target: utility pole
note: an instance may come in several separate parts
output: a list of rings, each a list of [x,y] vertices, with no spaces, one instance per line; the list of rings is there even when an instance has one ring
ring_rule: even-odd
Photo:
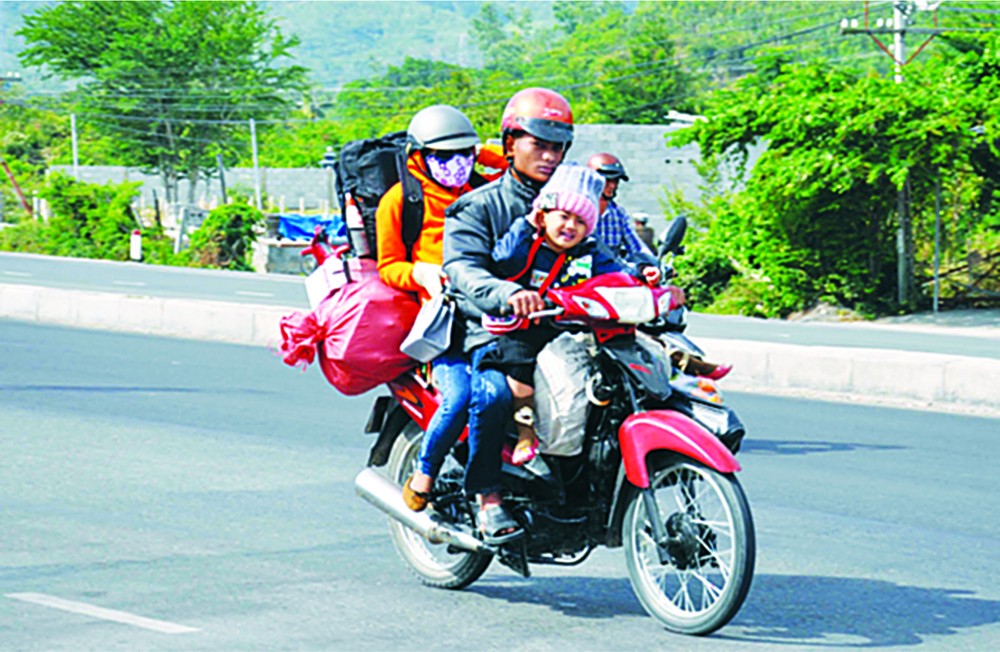
[[[220,183],[221,196],[223,205],[229,204],[228,203],[227,191],[225,177],[225,170],[223,156],[220,152],[216,154],[216,159]]]
[[[71,141],[72,149],[73,171],[74,180],[80,181],[79,172],[79,160],[78,143],[77,126],[75,112],[71,116]]]
[[[869,2],[866,0],[863,25],[856,19],[842,19],[841,34],[867,34],[884,51],[894,59],[894,79],[897,84],[903,84],[903,67],[913,60],[934,37],[943,31],[936,27],[932,29],[908,27],[910,16],[917,11],[936,11],[942,0],[894,0],[893,5],[893,15],[891,19],[878,18],[872,25],[869,14]],[[913,246],[907,194],[908,181],[904,181],[897,194],[897,264],[898,304],[903,305],[909,304],[913,296]],[[929,34],[927,38],[907,60],[905,38],[907,32],[914,34]],[[891,51],[877,36],[891,33],[893,37],[893,47]]]
[[[252,152],[252,159],[254,171],[254,176],[256,208],[262,210],[261,191],[261,179],[258,158],[258,152],[256,131],[255,120],[250,117],[249,122],[251,138]]]

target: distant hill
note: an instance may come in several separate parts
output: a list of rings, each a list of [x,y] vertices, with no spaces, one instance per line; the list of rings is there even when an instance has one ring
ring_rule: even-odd
[[[471,19],[478,13],[483,2],[428,1],[358,2],[319,2],[304,0],[280,1],[263,1],[285,32],[297,34],[303,42],[297,50],[299,63],[311,69],[314,81],[322,87],[333,87],[348,81],[384,73],[386,65],[400,64],[405,57],[432,59],[460,65],[478,65],[479,51],[469,40]],[[535,3],[534,12],[551,14],[549,2]]]
[[[482,63],[480,51],[473,39],[472,20],[480,13],[485,0],[393,0],[389,1],[261,0],[285,33],[298,35],[302,42],[294,51],[296,63],[310,69],[313,82],[322,89],[334,89],[352,80],[382,76],[387,66],[401,64],[407,56],[475,67]],[[866,38],[840,35],[838,25],[845,17],[862,17],[865,5],[862,0],[702,1],[661,2],[659,9],[676,27],[677,57],[690,71],[702,71],[720,83],[751,70],[755,58],[772,46],[787,46],[798,59],[821,55],[836,61],[865,57],[884,70],[891,60]],[[37,72],[21,69],[16,56],[24,44],[14,33],[23,26],[23,18],[55,0],[0,0],[0,72],[21,71],[28,92],[65,89],[59,80],[43,81]],[[529,13],[535,30],[555,25],[552,0],[494,0],[502,12]],[[891,14],[889,3],[871,3],[878,16]],[[930,27],[931,13],[919,12],[920,27]],[[970,9],[958,7],[958,11],[942,17],[951,21]],[[633,0],[620,2],[630,13],[639,5]],[[618,46],[600,45],[595,54],[606,53]],[[595,53],[583,48],[577,55],[591,58]],[[955,1],[952,5],[986,4]]]
[[[479,64],[479,50],[469,40],[471,20],[480,10],[483,1],[444,1],[414,0],[343,2],[316,0],[270,0],[262,2],[286,33],[298,35],[303,43],[296,49],[297,63],[311,69],[314,83],[325,88],[335,87],[352,80],[384,73],[386,65],[400,64],[407,56],[473,66]],[[37,73],[22,70],[16,56],[25,44],[14,33],[23,26],[23,17],[53,2],[37,0],[0,0],[0,75],[9,71],[21,71],[28,85],[35,89],[42,87],[63,88],[60,82],[43,83]],[[503,6],[517,5],[518,11],[530,11],[537,24],[552,22],[551,2],[513,2],[506,0],[494,3]]]
[[[22,68],[17,58],[17,54],[24,46],[23,40],[14,35],[23,25],[22,17],[32,13],[51,3],[35,0],[0,0],[0,76],[12,72],[20,72],[25,81],[25,85],[35,90],[50,90],[63,88],[64,84],[56,81],[48,82],[43,82],[40,74]]]

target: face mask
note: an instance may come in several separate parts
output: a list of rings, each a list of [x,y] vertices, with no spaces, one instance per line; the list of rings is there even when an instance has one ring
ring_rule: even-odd
[[[472,154],[461,154],[457,153],[447,158],[442,158],[434,154],[428,154],[425,158],[431,176],[442,185],[449,188],[460,188],[467,183],[473,170],[474,158]]]

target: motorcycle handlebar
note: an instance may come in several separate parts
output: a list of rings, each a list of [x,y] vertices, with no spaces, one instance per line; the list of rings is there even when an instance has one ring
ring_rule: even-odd
[[[527,317],[527,319],[531,320],[549,317],[555,317],[561,315],[564,311],[563,307],[554,306],[553,307],[531,313]]]

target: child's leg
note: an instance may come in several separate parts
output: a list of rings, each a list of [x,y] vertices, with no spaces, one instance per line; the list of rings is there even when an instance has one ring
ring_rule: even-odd
[[[533,395],[535,391],[533,387],[508,376],[508,381],[513,397],[514,419],[518,433],[518,440],[512,460],[514,464],[519,465],[531,460],[537,453],[537,439],[534,427]]]

